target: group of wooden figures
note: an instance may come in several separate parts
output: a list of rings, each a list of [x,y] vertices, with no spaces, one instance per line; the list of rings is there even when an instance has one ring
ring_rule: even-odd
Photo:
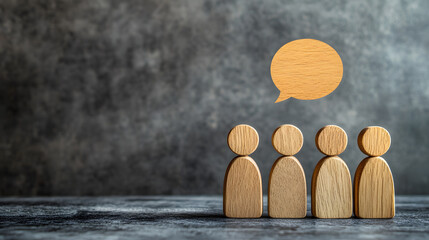
[[[312,175],[311,190],[311,209],[312,215],[318,218],[350,218],[354,212],[355,216],[361,218],[393,218],[395,214],[394,184],[393,179],[389,166],[381,156],[389,149],[391,140],[390,135],[386,129],[376,126],[367,127],[361,131],[358,137],[358,145],[361,151],[368,156],[359,165],[355,173],[353,190],[350,172],[346,164],[339,156],[346,148],[348,140],[346,132],[340,127],[333,125],[329,125],[320,129],[316,135],[315,140],[318,150],[326,155],[318,162]],[[268,188],[268,215],[273,218],[305,218],[307,211],[307,196],[306,181],[304,171],[298,159],[293,156],[299,152],[303,144],[303,136],[300,130],[292,125],[286,124],[277,128],[272,135],[272,144],[275,150],[282,155],[275,161],[270,172]],[[262,216],[263,208],[261,175],[257,164],[249,155],[255,151],[259,142],[258,132],[251,126],[242,124],[236,126],[229,132],[227,140],[230,149],[238,156],[232,160],[226,171],[224,182],[224,189],[223,208],[225,216],[233,218],[258,218]]]

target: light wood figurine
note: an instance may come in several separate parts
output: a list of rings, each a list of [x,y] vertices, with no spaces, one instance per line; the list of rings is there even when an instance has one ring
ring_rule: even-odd
[[[223,202],[223,211],[226,217],[235,218],[257,218],[261,217],[263,209],[262,190],[262,183],[260,171],[256,163],[249,155],[255,151],[259,142],[259,137],[257,131],[249,125],[242,124],[234,127],[229,133],[227,139],[228,145],[231,150],[238,155],[241,155],[232,160],[227,168],[224,181]]]
[[[311,188],[311,207],[312,215],[318,218],[351,218],[353,211],[352,186],[350,173],[346,164],[338,155],[340,154],[346,149],[348,140],[346,132],[340,127],[333,125],[328,125],[319,130],[316,136],[316,146],[322,153],[327,155],[318,162],[313,173]]]
[[[300,163],[293,155],[299,152],[303,144],[303,136],[300,130],[296,127],[292,125],[287,124],[279,127],[275,130],[272,136],[272,144],[276,151],[283,155],[277,159],[273,165],[270,173],[268,189],[268,215],[273,218],[303,218],[306,216],[307,208],[307,198],[306,183],[304,171]]]
[[[361,151],[365,154],[369,156],[360,163],[356,171],[354,183],[355,211],[355,215],[360,218],[393,218],[395,215],[395,198],[393,177],[390,169],[386,161],[380,156],[387,152],[390,146],[391,140],[389,132],[384,128],[376,126],[372,126],[366,128],[361,131],[358,137],[358,144]]]

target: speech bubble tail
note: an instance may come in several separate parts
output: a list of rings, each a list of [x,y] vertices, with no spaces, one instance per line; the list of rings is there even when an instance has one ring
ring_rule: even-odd
[[[280,94],[278,98],[275,102],[276,103],[286,100],[291,97],[289,96],[283,92],[280,92]]]

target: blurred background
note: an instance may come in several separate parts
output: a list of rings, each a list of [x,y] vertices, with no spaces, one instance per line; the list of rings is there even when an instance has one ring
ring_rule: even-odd
[[[348,148],[341,156],[347,163],[353,178],[357,165],[365,156],[358,148],[356,141],[359,132],[366,126],[379,125],[388,129],[392,137],[391,149],[383,156],[392,169],[397,194],[429,194],[429,1],[402,1],[396,0],[374,1],[255,1],[243,0],[221,1],[113,1],[24,1],[2,0],[0,8],[0,195],[78,195],[221,194],[226,166],[235,157],[226,144],[227,133],[235,124],[246,123],[256,128],[260,136],[260,146],[252,156],[260,167],[266,193],[270,168],[278,156],[271,144],[271,135],[275,128],[284,123],[294,124],[302,130],[305,142],[297,157],[303,165],[309,184],[315,164],[324,156],[315,148],[314,138],[317,131],[326,124],[336,124],[345,129],[349,138]],[[291,99],[274,104],[279,92],[270,78],[270,62],[275,53],[284,43],[301,38],[314,38],[330,44],[341,56],[344,67],[343,81],[335,91],[322,99],[307,101]]]

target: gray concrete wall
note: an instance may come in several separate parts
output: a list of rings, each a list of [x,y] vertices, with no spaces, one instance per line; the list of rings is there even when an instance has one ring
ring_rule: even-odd
[[[230,128],[239,123],[251,124],[260,132],[260,146],[252,156],[259,165],[266,190],[270,167],[278,156],[270,144],[271,133],[279,124],[292,123],[302,130],[305,140],[303,148],[297,156],[304,168],[309,184],[313,169],[322,155],[315,147],[314,137],[319,128],[328,124],[337,124],[345,129],[349,137],[349,146],[341,156],[347,163],[353,176],[357,165],[365,156],[357,149],[356,138],[361,129],[369,125],[379,125],[389,129],[393,143],[385,157],[393,172],[397,194],[429,194],[429,1],[250,1],[246,0],[218,1],[10,1],[0,2],[0,195],[99,195],[122,194],[221,194],[225,168],[234,155],[226,146],[226,137]],[[284,43],[300,38],[315,38],[330,44],[340,53],[344,66],[344,80],[333,93],[319,100],[303,101],[293,99],[274,104],[279,92],[271,81],[269,69],[272,56]]]

